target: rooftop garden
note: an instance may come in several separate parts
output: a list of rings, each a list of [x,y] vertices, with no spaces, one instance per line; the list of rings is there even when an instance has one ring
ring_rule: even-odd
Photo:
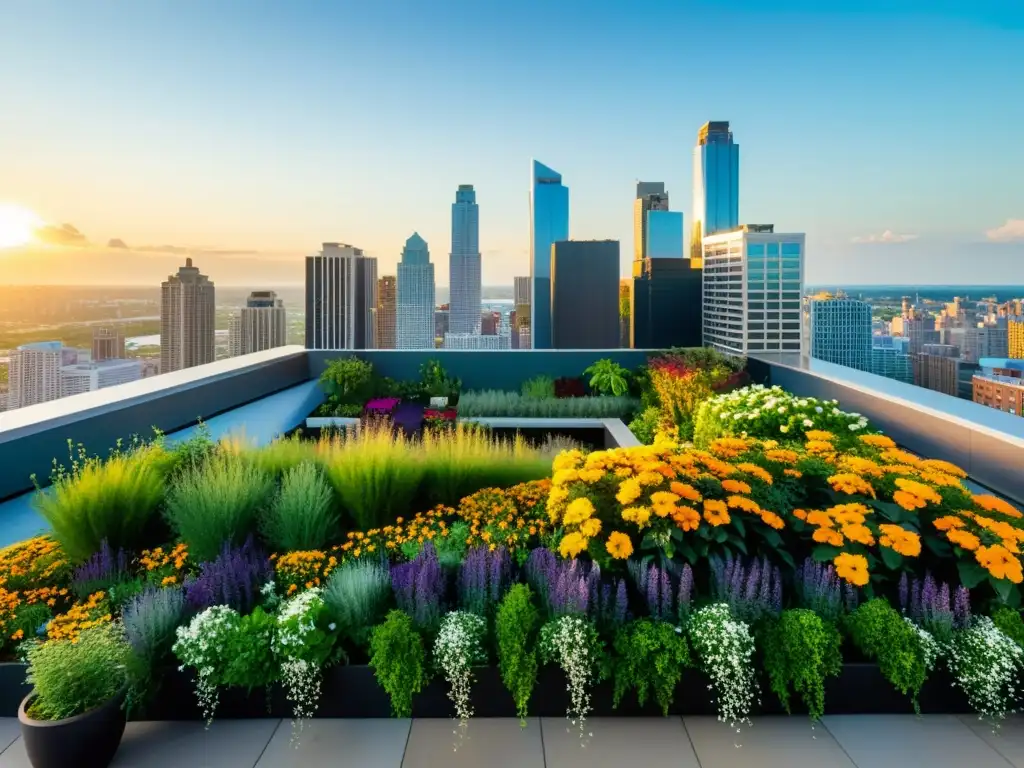
[[[58,724],[69,736],[26,741],[36,768],[63,763],[44,744],[100,737],[114,755],[126,712],[134,717],[288,715],[301,739],[301,721],[312,716],[449,716],[463,733],[473,716],[565,714],[586,742],[591,714],[710,712],[737,729],[760,711],[800,713],[815,720],[827,712],[974,711],[996,723],[1016,707],[1024,658],[1020,597],[1024,519],[1013,504],[969,490],[960,467],[911,454],[842,406],[745,384],[741,363],[692,350],[657,356],[638,372],[597,365],[585,378],[596,399],[635,398],[631,428],[646,445],[595,451],[506,440],[472,424],[432,424],[410,437],[392,421],[368,418],[360,429],[309,440],[283,439],[264,447],[200,437],[172,449],[162,439],[130,445],[101,460],[78,449],[37,502],[53,532],[0,551],[0,650],[8,660],[24,659],[33,692],[21,708],[25,734]],[[532,382],[519,397],[549,392],[548,382]],[[367,388],[356,399],[383,396]]]

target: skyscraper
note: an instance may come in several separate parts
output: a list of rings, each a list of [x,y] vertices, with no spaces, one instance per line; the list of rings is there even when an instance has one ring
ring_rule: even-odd
[[[124,328],[120,325],[113,326],[97,326],[93,328],[92,351],[92,359],[97,362],[110,359],[121,359],[126,358]]]
[[[191,258],[187,258],[185,266],[161,284],[161,372],[166,373],[212,362],[215,358],[215,285],[193,265]]]
[[[618,349],[620,336],[619,313],[619,242],[614,240],[599,241],[560,241],[553,244],[551,270],[552,349]]]
[[[909,339],[903,337],[885,336],[873,336],[872,341],[872,373],[906,383],[913,383],[914,379],[913,359],[909,353],[910,345]]]
[[[383,276],[378,281],[378,292],[376,322],[377,326],[377,348],[384,349],[395,349],[397,341],[397,276]]]
[[[702,328],[702,270],[690,268],[690,258],[655,258],[634,262],[634,273],[631,279],[629,346],[636,349],[664,349],[674,347],[699,347],[703,345]]]
[[[369,349],[375,346],[375,325],[377,298],[377,262],[375,258],[365,256],[360,248],[341,243],[324,243],[320,253],[306,257],[305,295],[306,317],[305,343],[308,349]]]
[[[552,298],[551,294],[552,246],[555,242],[569,240],[569,189],[562,184],[561,174],[533,159],[531,169],[530,212],[530,258],[532,286],[531,309],[531,320],[532,348],[547,349],[552,347]]]
[[[434,322],[435,300],[434,266],[430,263],[428,245],[416,232],[406,242],[397,271],[397,334],[396,349],[421,349],[434,347]],[[480,314],[477,307],[477,319]]]
[[[273,291],[253,291],[248,298],[245,307],[239,310],[229,328],[229,345],[233,355],[243,355],[282,346],[287,343],[287,317],[283,302]]]
[[[693,200],[691,250],[691,266],[697,268],[701,266],[703,239],[718,232],[735,228],[740,225],[739,212],[739,145],[734,142],[728,121],[712,121],[700,128],[694,154]]]
[[[668,210],[668,196],[663,182],[644,182],[638,181],[636,185],[636,198],[634,202],[634,260],[641,260],[647,257],[647,242],[648,232],[647,228],[648,212],[652,210]]]
[[[510,330],[511,335],[515,340],[513,348],[530,349],[531,296],[532,292],[532,279],[527,276],[516,276],[514,280],[514,307],[515,319]]]
[[[58,341],[24,344],[11,352],[8,372],[9,388],[7,411],[57,399],[60,395],[62,358],[62,343]]]
[[[839,296],[812,299],[810,303],[810,356],[828,362],[868,372],[872,370],[872,309],[870,304],[853,298]]]
[[[1007,325],[1008,343],[1008,357],[1015,359],[1024,359],[1024,317],[1011,317]]]
[[[452,240],[450,260],[450,332],[459,334],[480,332],[481,293],[481,255],[479,249],[479,210],[473,185],[460,185],[456,193],[456,200],[452,206]]]

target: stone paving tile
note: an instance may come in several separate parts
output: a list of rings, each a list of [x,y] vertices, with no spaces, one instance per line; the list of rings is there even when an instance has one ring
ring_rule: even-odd
[[[712,717],[684,717],[683,722],[702,768],[739,768],[743,766],[755,766],[759,768],[864,768],[855,765],[824,727],[812,724],[807,717],[794,716],[790,717],[756,717],[752,726],[744,726],[738,734],[734,729]]]
[[[242,720],[215,720],[207,730],[204,722],[164,722],[156,721],[129,723],[119,750],[112,764],[112,768],[244,768],[253,768],[281,723],[278,719],[246,719]]]
[[[912,715],[837,715],[823,717],[824,725],[859,768],[905,768],[909,766],[991,768],[1008,768],[1006,759],[979,737],[955,715],[935,715],[919,717]]]
[[[651,768],[700,768],[680,717],[665,718],[594,718],[586,720],[586,732],[594,734],[581,742],[578,728],[572,725],[564,718],[542,718],[544,752],[547,768],[618,768],[633,765]]]
[[[410,719],[316,719],[304,722],[301,731],[296,731],[296,741],[293,745],[292,721],[283,721],[255,768],[401,768],[411,723]]]
[[[16,740],[20,738],[20,726],[17,718],[0,718],[0,753],[8,749]]]
[[[457,723],[448,719],[417,719],[413,722],[401,768],[545,768],[544,755],[539,721],[535,718],[529,718],[524,729],[517,718],[477,718],[470,721],[464,739],[452,731],[458,731]]]
[[[1003,756],[1010,763],[1017,768],[1024,768],[1024,716],[1012,716],[1006,719],[995,732],[990,724],[980,721],[976,715],[962,715],[958,718],[972,730],[975,734]]]

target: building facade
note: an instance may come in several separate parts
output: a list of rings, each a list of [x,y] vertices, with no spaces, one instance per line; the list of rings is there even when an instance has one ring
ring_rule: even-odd
[[[699,131],[694,156],[693,197],[691,251],[692,266],[699,267],[703,252],[703,238],[719,232],[734,229],[740,225],[739,210],[739,145],[735,144],[728,120],[707,122]]]
[[[552,250],[551,279],[552,309],[551,313],[552,349],[614,349],[619,347],[619,242],[612,240],[600,241],[561,241],[554,243]]]
[[[104,360],[64,366],[61,371],[61,389],[60,396],[64,397],[136,381],[142,378],[142,365],[140,360],[128,360],[112,358]]]
[[[161,370],[165,373],[208,363],[215,361],[215,284],[193,266],[192,259],[188,258],[185,265],[163,282],[161,288]]]
[[[515,319],[512,324],[511,333],[516,338],[517,348],[530,349],[530,331],[532,288],[532,279],[527,276],[514,277],[514,307]],[[522,346],[524,338],[526,345]]]
[[[668,196],[663,182],[642,182],[638,181],[636,185],[636,198],[634,202],[634,260],[641,260],[648,257],[648,213],[652,210],[668,211],[669,207]]]
[[[1019,359],[1024,359],[1024,317],[1009,317],[1007,325],[1008,343],[1008,349],[1007,354],[1010,358]]]
[[[452,206],[452,242],[450,258],[450,325],[452,333],[479,333],[481,302],[481,256],[479,248],[479,210],[473,185],[460,185],[456,193],[456,200]]]
[[[703,343],[724,353],[742,355],[761,352],[803,353],[803,315],[801,306],[804,280],[805,235],[801,233],[774,233],[772,225],[744,225],[733,230],[705,237],[703,245]]]
[[[125,338],[123,325],[114,326],[97,326],[93,328],[92,349],[92,359],[96,362],[111,359],[123,359],[127,357],[125,345]]]
[[[305,344],[308,349],[373,349],[376,345],[377,263],[375,258],[365,256],[362,249],[344,243],[324,243],[320,253],[306,257],[305,294],[306,325]]]
[[[959,396],[960,390],[960,362],[958,358],[921,353],[913,356],[914,366],[914,384],[955,397]]]
[[[873,374],[910,384],[914,383],[914,369],[912,357],[909,353],[909,339],[903,337],[883,336],[873,336],[872,341],[872,365],[871,370]]]
[[[689,258],[656,258],[634,263],[634,274],[630,281],[630,299],[629,346],[636,349],[664,349],[674,347],[699,347],[703,345],[702,322],[702,270],[691,268]]]
[[[657,209],[653,209],[647,212],[646,241],[647,254],[645,258],[652,259],[684,259],[684,218],[682,212]]]
[[[63,347],[61,341],[49,341],[22,345],[11,352],[8,373],[8,392],[7,409],[11,410],[58,399],[61,391],[61,371],[63,360]]]
[[[378,288],[376,318],[376,346],[380,349],[395,349],[397,342],[397,277],[388,275],[378,279]]]
[[[973,401],[991,408],[995,408],[1017,416],[1024,416],[1024,379],[1014,377],[993,375],[989,376],[975,375],[973,379]]]
[[[447,333],[444,337],[444,348],[459,350],[495,350],[511,348],[511,336],[507,333],[499,333],[492,335]]]
[[[530,325],[533,349],[552,349],[552,247],[555,242],[567,241],[569,237],[569,189],[563,184],[561,174],[534,159],[531,166],[530,211],[530,257],[532,289]]]
[[[834,297],[810,300],[810,357],[868,372],[872,370],[872,309],[870,304],[850,297]]]
[[[430,263],[428,245],[418,233],[413,233],[406,242],[397,271],[397,326],[396,349],[421,349],[434,347],[435,331],[434,317],[435,299],[434,265]],[[479,306],[476,313],[479,318]]]
[[[229,346],[232,356],[248,354],[286,345],[287,341],[287,316],[283,301],[272,291],[253,291],[248,298],[246,304],[232,320],[229,330]]]

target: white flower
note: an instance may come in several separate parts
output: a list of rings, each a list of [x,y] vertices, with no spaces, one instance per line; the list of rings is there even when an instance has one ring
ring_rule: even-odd
[[[814,424],[812,420],[808,419],[804,419],[803,424],[805,427],[810,428],[814,426]]]
[[[435,660],[443,671],[450,688],[449,697],[453,703],[461,726],[465,727],[474,712],[470,697],[473,678],[472,666],[487,659],[481,642],[486,634],[486,623],[483,618],[465,611],[455,611],[446,615],[441,624],[434,650]]]
[[[781,426],[780,427],[780,432],[785,433],[783,434],[788,433],[789,429],[789,425],[783,425]]]
[[[850,424],[848,428],[852,431],[856,431],[861,428],[859,424]]]
[[[815,409],[816,413],[820,414],[824,412],[823,411],[824,409],[820,406],[816,406]]]
[[[996,722],[1013,712],[1020,688],[1020,675],[1024,668],[1024,653],[1018,645],[998,629],[989,617],[977,617],[971,627],[955,632],[952,640],[947,647],[947,661],[956,685],[964,691],[972,708],[982,716]]]
[[[720,603],[706,606],[693,614],[689,626],[690,638],[699,657],[702,670],[711,680],[712,687],[718,699],[718,719],[739,730],[739,724],[750,723],[749,716],[754,703],[759,703],[760,690],[753,665],[754,639],[747,624],[732,619],[728,605]]]
[[[786,413],[786,406],[780,406],[778,409],[778,414],[782,414]]]

